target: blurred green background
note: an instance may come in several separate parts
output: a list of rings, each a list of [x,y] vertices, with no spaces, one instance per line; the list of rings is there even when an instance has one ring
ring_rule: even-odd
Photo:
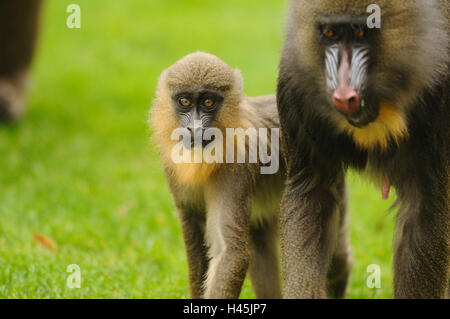
[[[215,54],[243,72],[246,95],[255,96],[274,92],[282,43],[286,3],[278,0],[129,0],[80,0],[82,23],[81,29],[68,29],[66,7],[74,1],[50,0],[45,5],[38,52],[33,66],[31,87],[28,96],[28,113],[18,125],[0,126],[0,298],[188,298],[187,270],[181,234],[157,154],[149,139],[151,133],[146,123],[158,76],[162,70],[189,52],[200,50]],[[382,202],[380,191],[350,173],[351,240],[354,253],[354,266],[347,298],[392,298],[391,244],[394,213],[387,212],[392,201]],[[68,289],[65,282],[70,274],[65,270],[69,264],[79,264],[83,280],[80,289]],[[381,289],[368,289],[366,267],[377,263],[381,268]],[[46,236],[58,246],[52,250],[33,239],[35,233]],[[250,285],[246,281],[241,298],[254,298]]]

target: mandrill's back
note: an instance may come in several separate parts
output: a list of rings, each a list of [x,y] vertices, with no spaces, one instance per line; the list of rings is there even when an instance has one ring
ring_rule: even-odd
[[[279,128],[279,120],[276,102],[276,94],[257,97],[245,97],[244,100],[241,104],[242,109],[245,111],[241,114],[252,123],[254,127]]]

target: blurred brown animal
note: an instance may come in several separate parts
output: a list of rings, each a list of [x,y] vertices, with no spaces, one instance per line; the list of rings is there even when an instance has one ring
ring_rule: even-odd
[[[31,62],[34,54],[39,23],[39,18],[42,0],[7,0],[5,1],[0,1],[0,122],[11,121],[19,119],[24,111],[24,96],[28,71]]]

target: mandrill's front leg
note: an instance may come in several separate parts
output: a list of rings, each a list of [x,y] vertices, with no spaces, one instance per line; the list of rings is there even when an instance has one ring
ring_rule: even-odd
[[[205,229],[205,223],[204,216],[196,210],[189,208],[179,209],[179,217],[184,239],[186,254],[187,258],[189,275],[190,295],[192,299],[199,299],[204,297],[204,281],[208,266],[207,249],[204,237]]]
[[[318,185],[306,190],[302,184],[297,182],[299,178],[291,177],[288,182],[282,201],[280,219],[282,255],[284,282],[283,297],[289,299],[308,299],[327,298],[328,294],[327,287],[327,275],[338,236],[339,220],[338,201],[336,187],[332,185]]]
[[[422,183],[428,187],[418,192],[419,187],[413,183],[408,184],[407,192],[404,188],[398,190],[402,206],[397,217],[397,230],[395,243],[394,266],[394,294],[396,298],[448,298],[448,285],[450,277],[450,212],[447,182],[439,180]]]
[[[207,191],[205,195],[207,206],[207,219],[206,236],[209,247],[210,264],[205,285],[205,298],[222,299],[235,298],[239,297],[249,264],[250,260],[249,237],[249,222],[251,210],[251,195],[247,193],[250,188],[244,185],[242,175],[240,176],[231,173],[220,176],[207,187]]]

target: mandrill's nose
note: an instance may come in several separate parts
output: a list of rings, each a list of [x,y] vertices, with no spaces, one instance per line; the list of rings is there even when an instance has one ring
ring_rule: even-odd
[[[333,102],[336,108],[340,111],[346,115],[351,116],[355,114],[359,111],[360,107],[360,99],[358,93],[354,90],[347,86],[342,86],[336,90],[333,95]]]
[[[198,126],[194,128],[193,127],[189,127],[187,128],[191,136],[191,147],[201,145],[200,143],[202,143],[203,139],[203,135],[204,131],[202,127],[200,126]]]

